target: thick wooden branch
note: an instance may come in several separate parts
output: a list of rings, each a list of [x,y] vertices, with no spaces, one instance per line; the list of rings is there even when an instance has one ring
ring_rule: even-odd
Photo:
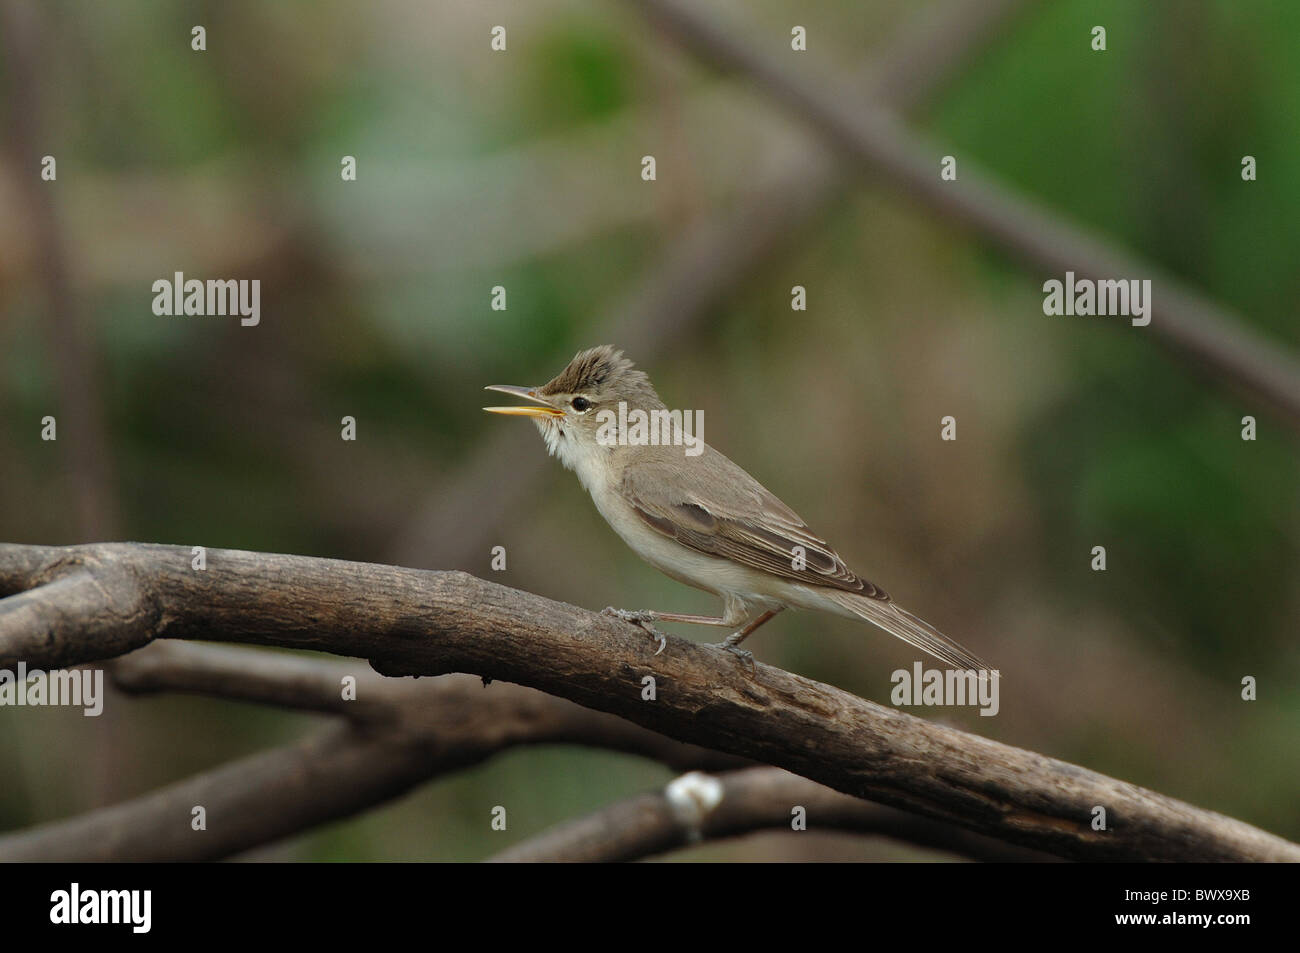
[[[716,783],[717,805],[669,793],[673,787],[617,802],[582,818],[561,824],[489,858],[493,862],[609,862],[638,860],[705,841],[731,838],[762,831],[792,831],[793,809],[797,806],[806,810],[806,831],[838,831],[885,836],[987,862],[1051,861],[1048,856],[898,810],[846,795],[778,768],[755,767],[713,776],[679,778],[675,785],[684,783],[697,789]]]
[[[430,675],[465,672],[526,685],[616,715],[676,739],[772,764],[842,791],[1065,857],[1098,860],[1300,860],[1299,846],[1235,820],[1058,760],[916,718],[761,663],[752,671],[722,650],[672,637],[660,656],[640,629],[594,613],[455,572],[427,572],[378,565],[228,550],[207,550],[207,570],[192,571],[189,548],[138,544],[107,544],[67,548],[39,548],[0,544],[0,592],[47,582],[58,573],[87,572],[116,604],[144,605],[129,636],[140,647],[158,638],[201,639],[304,648],[363,658],[385,675]],[[72,665],[120,652],[121,624],[109,649],[90,636],[103,600],[79,597],[55,613],[40,616],[49,631],[25,632],[13,618],[15,597],[0,600],[0,667]],[[1092,830],[1093,808],[1106,808],[1108,830]],[[653,701],[643,695],[646,677],[658,687]]]
[[[95,659],[115,656],[141,645],[140,632],[152,630],[158,623],[152,607],[145,602],[144,589],[133,580],[103,573],[71,572],[33,589],[5,598],[0,609],[0,654],[13,663],[22,660],[48,660],[45,664],[63,664],[62,659],[78,660],[88,646],[94,646]]]

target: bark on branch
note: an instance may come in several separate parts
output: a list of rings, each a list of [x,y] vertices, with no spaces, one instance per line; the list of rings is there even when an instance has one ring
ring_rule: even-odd
[[[194,571],[189,548],[140,544],[106,544],[65,548],[0,545],[0,594],[13,593],[73,573],[87,573],[96,585],[0,598],[0,667],[73,665],[111,656],[160,638],[201,639],[312,649],[369,660],[382,675],[434,675],[463,672],[526,685],[626,719],[673,738],[785,768],[847,793],[1066,857],[1096,860],[1300,860],[1300,847],[1238,821],[1061,761],[922,720],[760,663],[753,672],[724,651],[672,637],[660,656],[639,628],[575,607],[487,582],[460,572],[432,572],[324,559],[228,550],[207,550],[207,570]],[[145,609],[113,620],[110,646],[99,632],[104,603]],[[1092,830],[1093,808],[1106,808],[1108,830]],[[33,612],[32,600],[59,600],[58,611]],[[642,699],[646,676],[658,685],[655,701]]]

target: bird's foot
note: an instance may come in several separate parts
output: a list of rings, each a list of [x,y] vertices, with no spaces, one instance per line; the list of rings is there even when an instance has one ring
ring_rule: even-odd
[[[756,671],[756,665],[752,652],[740,648],[738,644],[739,640],[734,635],[714,645],[734,655],[747,665],[751,671]]]
[[[624,610],[611,607],[607,607],[602,611],[602,615],[610,616],[639,626],[658,643],[658,648],[654,654],[658,655],[662,653],[667,643],[667,636],[652,625],[657,616],[653,610]]]

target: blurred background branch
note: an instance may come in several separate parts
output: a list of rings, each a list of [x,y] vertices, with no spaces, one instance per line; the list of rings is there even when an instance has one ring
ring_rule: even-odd
[[[897,186],[941,216],[941,220],[978,231],[981,236],[1047,277],[1063,278],[1067,270],[1085,279],[1150,278],[1153,284],[1151,333],[1216,382],[1268,405],[1294,430],[1300,433],[1300,364],[1277,343],[1265,340],[1211,302],[1146,262],[1127,256],[1097,236],[1087,234],[971,169],[973,162],[963,161],[957,181],[942,181],[939,160],[944,151],[908,134],[900,123],[876,104],[854,109],[834,85],[820,86],[777,64],[778,58],[738,39],[736,29],[726,29],[676,0],[627,0],[650,14],[669,34],[717,68],[741,71],[795,116],[811,124],[827,141],[871,170],[886,174]]]
[[[47,113],[44,90],[49,78],[42,75],[40,51],[48,44],[40,11],[25,4],[0,3],[0,47],[10,103],[6,141],[10,160],[19,171],[21,213],[5,217],[28,226],[22,240],[31,248],[42,283],[49,360],[56,370],[59,399],[56,418],[63,439],[57,448],[66,455],[67,496],[75,516],[77,542],[117,537],[120,528],[97,356],[94,349],[93,323],[76,289],[55,201],[56,192],[40,177],[46,132],[40,126]],[[39,421],[31,420],[27,425],[38,432]]]
[[[755,767],[690,781],[693,786],[717,783],[716,804],[683,810],[681,803],[688,793],[672,797],[665,791],[648,793],[607,806],[587,816],[569,821],[494,855],[493,862],[614,862],[640,860],[710,840],[738,837],[764,831],[791,831],[795,808],[802,808],[803,831],[835,831],[879,835],[985,862],[1038,862],[1055,860],[1052,856],[1010,845],[945,824],[854,798],[777,768]]]
[[[581,745],[651,758],[677,770],[735,768],[745,760],[674,741],[625,721],[521,686],[501,683],[486,688],[478,677],[453,675],[432,679],[386,679],[355,664],[218,646],[157,643],[115,660],[111,669],[116,685],[133,695],[167,692],[193,693],[342,716],[350,723],[321,730],[297,742],[240,759],[126,802],[0,837],[0,861],[189,861],[227,858],[375,807],[403,795],[422,783],[462,771],[512,748],[524,745]],[[191,823],[194,807],[203,807],[207,826],[196,831]],[[355,679],[355,701],[344,701],[343,678]]]

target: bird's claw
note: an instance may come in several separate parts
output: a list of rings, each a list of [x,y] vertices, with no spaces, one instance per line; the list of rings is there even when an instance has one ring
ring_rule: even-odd
[[[752,671],[756,671],[756,665],[752,652],[740,648],[739,646],[724,640],[723,642],[717,643],[714,645],[732,654],[742,661]]]
[[[658,648],[654,654],[657,656],[663,652],[667,644],[667,636],[652,625],[657,615],[651,610],[622,610],[611,606],[602,610],[602,615],[607,615],[637,625],[658,642]]]

